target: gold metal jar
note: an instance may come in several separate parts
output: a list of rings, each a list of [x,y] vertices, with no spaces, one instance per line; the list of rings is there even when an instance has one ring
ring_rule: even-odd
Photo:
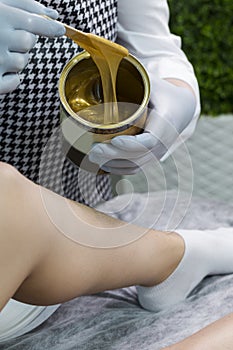
[[[89,161],[87,156],[94,142],[106,142],[116,136],[123,135],[134,135],[142,132],[147,115],[147,107],[150,95],[150,84],[148,75],[141,63],[132,55],[125,57],[120,64],[117,77],[116,89],[117,91],[117,100],[119,103],[119,122],[114,124],[103,124],[103,109],[99,108],[103,104],[101,79],[98,69],[88,53],[85,51],[72,58],[64,68],[61,74],[59,82],[59,93],[61,104],[60,110],[62,137],[63,137],[63,148],[67,158],[80,167],[88,171],[99,173],[99,167],[95,164]],[[77,112],[75,106],[76,98],[83,100],[84,108]],[[83,96],[77,96],[81,90]],[[92,107],[87,106],[92,105]]]

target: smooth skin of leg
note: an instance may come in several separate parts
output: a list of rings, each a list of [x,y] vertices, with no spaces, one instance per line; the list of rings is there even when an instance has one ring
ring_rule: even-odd
[[[189,337],[182,341],[174,345],[165,348],[162,350],[232,350],[233,344],[233,313],[232,313],[217,321],[204,328],[198,332]]]
[[[140,238],[130,244],[116,248],[101,249],[86,247],[69,239],[59,231],[48,216],[43,200],[46,199],[56,210],[58,217],[63,216],[63,222],[66,223],[65,207],[67,209],[67,200],[45,189],[42,196],[40,187],[27,180],[12,167],[0,162],[0,278],[4,291],[1,287],[0,302],[0,311],[11,297],[23,302],[45,305],[60,303],[75,297],[100,291],[140,284],[148,286],[160,283],[170,275],[177,266],[182,258],[184,251],[184,242],[178,234],[150,230]],[[208,327],[180,343],[167,348],[171,350],[229,350],[233,344],[232,333],[233,317],[232,315]],[[90,234],[91,229],[95,235],[98,226],[104,226],[109,234],[112,227],[118,227],[118,233],[128,233],[119,221],[106,216],[79,204],[69,201],[72,209],[82,220],[77,219],[77,230],[84,234]],[[128,224],[126,230],[134,230],[137,234],[144,233],[145,229]]]
[[[28,180],[12,167],[1,162],[0,169],[0,277],[4,290],[0,297],[0,310],[12,296],[20,301],[40,305],[56,304],[84,294],[90,294],[108,289],[113,289],[137,284],[152,285],[159,283],[169,276],[179,263],[184,253],[184,245],[180,235],[173,233],[166,233],[150,230],[143,235],[146,229],[131,225],[120,225],[119,221],[77,203],[69,201],[72,209],[78,216],[75,223],[77,231],[81,234],[90,234],[93,230],[93,237],[100,226],[105,226],[105,232],[111,233],[113,227],[118,227],[116,234],[127,233],[131,230],[143,236],[130,244],[116,248],[100,249],[84,246],[69,239],[58,230],[48,215],[43,201],[46,200],[53,209],[58,220],[62,216],[63,230],[70,225],[67,218],[67,200],[43,188],[43,197],[40,187]]]

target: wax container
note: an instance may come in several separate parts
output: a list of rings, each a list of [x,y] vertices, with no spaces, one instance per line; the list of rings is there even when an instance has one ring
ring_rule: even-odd
[[[95,64],[87,52],[83,51],[69,61],[64,68],[61,74],[59,82],[60,112],[62,137],[63,139],[63,149],[67,158],[78,166],[88,171],[97,173],[101,173],[99,167],[95,164],[89,161],[88,154],[94,142],[107,142],[114,137],[120,135],[134,135],[143,132],[143,129],[147,115],[147,110],[150,94],[150,82],[146,71],[142,64],[131,54],[122,60],[118,71],[116,88],[119,114],[119,119],[117,123],[104,124],[104,108],[102,86],[99,72]]]

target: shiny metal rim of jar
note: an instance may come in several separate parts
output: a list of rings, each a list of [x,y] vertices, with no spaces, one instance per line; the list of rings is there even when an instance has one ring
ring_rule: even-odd
[[[72,110],[67,101],[64,90],[66,79],[69,73],[74,66],[83,59],[91,57],[89,53],[84,51],[73,57],[68,63],[67,63],[62,72],[59,81],[59,95],[63,106],[68,114],[81,124],[86,126],[90,128],[107,129],[113,129],[123,127],[128,124],[132,125],[134,121],[138,118],[148,104],[150,95],[150,83],[148,75],[143,65],[137,60],[135,56],[129,54],[129,56],[124,58],[125,59],[132,63],[134,67],[138,70],[142,78],[144,85],[144,96],[140,106],[134,114],[128,118],[118,123],[114,124],[107,125],[103,124],[97,124],[86,120],[82,118],[76,113]]]

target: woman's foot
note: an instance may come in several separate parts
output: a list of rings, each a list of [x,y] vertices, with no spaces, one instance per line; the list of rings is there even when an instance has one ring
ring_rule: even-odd
[[[174,272],[170,274],[170,276],[162,282],[152,287],[138,286],[137,288],[139,301],[142,307],[148,310],[157,312],[162,311],[184,300],[199,283],[208,275],[228,274],[233,272],[233,229],[230,228],[224,229],[202,231],[196,230],[179,230],[179,234],[183,238],[185,245],[185,252],[183,257]]]

